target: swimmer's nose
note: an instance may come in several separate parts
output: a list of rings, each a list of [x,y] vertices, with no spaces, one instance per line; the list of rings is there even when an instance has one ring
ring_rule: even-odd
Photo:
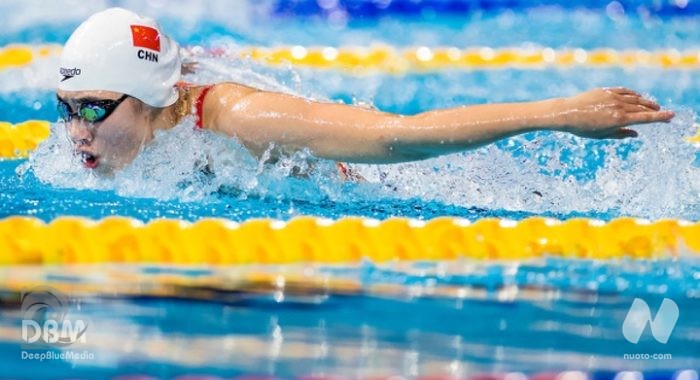
[[[94,136],[92,131],[87,125],[84,121],[74,119],[67,124],[68,130],[68,134],[70,139],[74,144],[79,145],[84,145],[88,144],[93,141]]]

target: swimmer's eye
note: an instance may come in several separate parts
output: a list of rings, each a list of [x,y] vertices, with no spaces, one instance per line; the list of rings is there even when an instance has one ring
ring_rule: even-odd
[[[105,116],[106,112],[104,108],[98,106],[88,105],[84,105],[80,110],[80,116],[85,120],[89,122],[95,122],[101,119]]]
[[[78,117],[90,123],[100,122],[107,118],[130,95],[124,95],[116,100],[104,99],[106,100],[94,100],[78,102],[77,107],[78,110],[74,112],[68,103],[59,97],[57,108],[60,118],[67,122],[68,122],[74,117]]]

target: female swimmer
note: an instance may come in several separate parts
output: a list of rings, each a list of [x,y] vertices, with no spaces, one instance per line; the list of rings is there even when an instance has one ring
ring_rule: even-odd
[[[178,45],[164,33],[154,20],[120,8],[111,8],[95,14],[80,25],[67,41],[61,55],[57,96],[60,117],[65,121],[69,136],[85,166],[102,173],[108,173],[127,165],[152,138],[155,130],[172,128],[188,115],[195,116],[197,126],[236,138],[254,155],[260,155],[273,144],[279,155],[306,148],[316,157],[347,162],[370,163],[393,163],[423,159],[474,148],[514,135],[535,130],[565,131],[582,137],[598,139],[637,137],[636,131],[625,127],[635,124],[671,121],[675,114],[627,88],[594,89],[569,98],[558,98],[524,103],[488,104],[437,110],[406,116],[340,104],[318,102],[282,93],[268,92],[234,83],[219,83],[202,87],[181,83],[181,66]]]

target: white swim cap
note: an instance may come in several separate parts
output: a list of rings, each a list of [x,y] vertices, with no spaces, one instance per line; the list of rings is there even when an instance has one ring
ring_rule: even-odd
[[[127,94],[136,98],[151,106],[164,107],[171,105],[178,99],[178,92],[175,86],[182,75],[178,44],[164,34],[156,21],[121,8],[111,8],[92,15],[75,30],[64,46],[60,61],[60,75],[58,89],[68,91],[89,91],[104,90]]]

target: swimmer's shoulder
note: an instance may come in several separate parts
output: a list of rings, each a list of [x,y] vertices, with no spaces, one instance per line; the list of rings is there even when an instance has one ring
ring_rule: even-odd
[[[202,106],[203,126],[207,129],[218,130],[223,120],[226,120],[233,109],[240,100],[246,96],[259,91],[258,89],[232,82],[224,82],[216,84],[201,86],[192,89],[192,98],[197,99],[201,97]]]

